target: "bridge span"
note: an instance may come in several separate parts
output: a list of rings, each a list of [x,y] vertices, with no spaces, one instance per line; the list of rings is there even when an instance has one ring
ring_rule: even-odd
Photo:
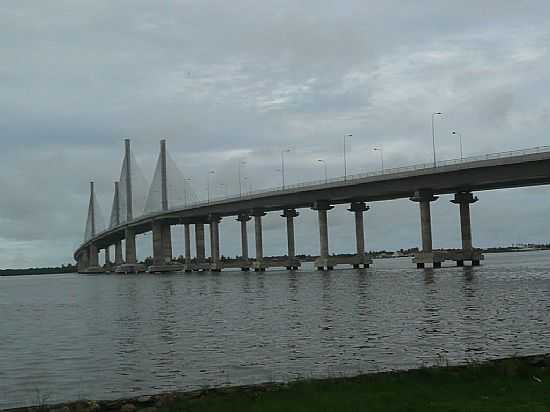
[[[348,264],[354,267],[368,267],[371,262],[366,255],[363,214],[370,209],[369,203],[402,198],[407,198],[419,204],[422,247],[413,260],[419,269],[428,264],[438,268],[446,260],[454,260],[459,267],[468,261],[478,266],[483,257],[473,246],[471,233],[470,206],[479,199],[473,193],[488,190],[550,184],[550,147],[541,147],[440,162],[436,164],[423,164],[337,178],[324,181],[298,184],[199,202],[187,202],[177,205],[171,202],[169,187],[186,184],[181,181],[169,182],[166,142],[162,139],[157,171],[159,187],[158,194],[158,209],[135,217],[132,180],[130,140],[125,141],[126,150],[120,184],[116,182],[110,228],[97,232],[94,187],[92,182],[85,240],[73,254],[80,272],[93,273],[111,270],[119,272],[195,270],[219,271],[227,266],[260,271],[274,265],[296,270],[301,265],[296,256],[294,233],[294,221],[302,207],[317,210],[319,225],[319,256],[314,263],[318,270],[329,270],[340,264]],[[459,206],[462,246],[460,251],[446,252],[433,250],[430,206],[442,194],[454,194],[453,202]],[[336,204],[348,204],[355,221],[356,246],[355,255],[346,258],[330,256],[328,244],[328,224],[329,212]],[[286,258],[278,261],[263,259],[262,218],[266,213],[278,211],[286,221],[288,249]],[[241,224],[241,259],[237,262],[226,263],[220,260],[219,221],[234,216]],[[152,231],[153,264],[147,268],[136,261],[135,235]],[[173,260],[171,229],[175,225],[184,225],[185,262],[182,266]],[[253,217],[255,244],[255,260],[249,257],[247,224]],[[205,255],[205,225],[209,227],[211,256],[208,260]],[[191,225],[195,228],[195,258],[191,256]],[[100,267],[98,256],[100,250],[105,250],[105,265]],[[111,263],[110,248],[114,245],[116,258]]]

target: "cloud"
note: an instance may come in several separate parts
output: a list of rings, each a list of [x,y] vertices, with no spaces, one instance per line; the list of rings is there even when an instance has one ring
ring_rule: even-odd
[[[351,174],[380,168],[379,154],[372,151],[373,146],[383,146],[385,167],[431,161],[431,112],[440,110],[445,114],[436,121],[437,153],[440,159],[458,157],[458,143],[451,130],[461,131],[466,156],[546,144],[550,104],[545,93],[550,79],[550,6],[544,1],[519,2],[505,1],[427,1],[405,4],[401,1],[297,2],[282,0],[270,5],[249,0],[195,2],[176,0],[160,4],[143,0],[110,2],[17,0],[4,2],[0,16],[2,59],[0,66],[2,150],[0,154],[0,266],[51,264],[64,262],[83,236],[88,196],[88,182],[95,179],[99,199],[107,217],[112,199],[112,183],[119,175],[122,156],[122,138],[131,137],[138,162],[150,180],[161,138],[167,138],[169,150],[185,176],[191,177],[196,193],[205,198],[208,172],[215,169],[214,191],[238,193],[237,164],[245,158],[246,190],[280,185],[280,150],[292,148],[286,157],[287,184],[324,178],[318,159],[325,159],[330,177],[343,174],[342,135],[350,133],[348,165]],[[531,189],[483,193],[473,211],[475,244],[485,245],[544,239],[544,206],[539,189]],[[367,218],[368,247],[390,249],[418,246],[419,236],[416,205],[404,200],[374,204]],[[457,215],[454,207],[441,199],[433,205],[435,246],[457,245]],[[331,248],[336,251],[354,250],[350,213],[340,209],[331,213]],[[316,214],[305,210],[297,223],[297,245],[313,254],[317,247]],[[275,214],[266,218],[266,252],[284,253],[284,223]],[[238,224],[223,224],[222,248],[225,254],[237,254],[239,243],[223,240],[238,237]],[[514,218],[523,220],[522,226],[507,227],[500,222]],[[145,237],[141,250],[146,255],[149,240]]]

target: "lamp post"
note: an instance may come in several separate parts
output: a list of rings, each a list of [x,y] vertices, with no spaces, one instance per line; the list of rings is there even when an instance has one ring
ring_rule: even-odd
[[[384,165],[383,148],[381,147],[376,147],[372,149],[374,150],[372,151],[378,151],[380,153],[381,167],[381,172],[384,173]]]
[[[210,176],[215,174],[215,172],[214,170],[210,170],[208,176],[208,188],[207,186],[208,192],[208,204],[210,204],[210,196],[211,198],[210,189],[210,185],[211,187],[210,180]]]
[[[455,131],[452,131],[453,136],[454,135],[458,135],[459,139],[460,151],[460,156],[461,162],[463,159],[463,153],[462,138],[462,134]]]
[[[285,187],[285,170],[284,153],[288,153],[292,150],[288,149],[286,149],[281,151],[281,165],[282,183],[282,188],[284,191]]]
[[[347,134],[343,136],[344,150],[344,181],[348,180],[347,179],[347,161],[346,138],[348,137],[352,137],[352,134]]]
[[[434,168],[437,167],[436,158],[435,139],[434,117],[436,115],[442,115],[442,113],[440,112],[434,112],[436,113],[432,113],[431,117],[432,135],[433,155],[433,162]]]
[[[241,171],[241,167],[246,164],[246,161],[242,160],[240,160],[238,166],[238,172],[239,190],[239,196],[242,197],[242,186]]]
[[[322,164],[323,164],[324,168],[324,172],[325,184],[328,183],[327,165],[324,159],[319,159],[316,161]]]

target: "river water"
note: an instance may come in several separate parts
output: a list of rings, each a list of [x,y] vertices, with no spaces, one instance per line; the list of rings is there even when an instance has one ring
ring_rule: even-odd
[[[174,390],[195,389],[209,386],[289,380],[301,377],[353,375],[361,372],[408,368],[436,362],[438,358],[454,363],[520,354],[524,355],[550,352],[550,252],[527,252],[488,255],[482,267],[415,270],[409,258],[377,260],[374,268],[366,270],[337,270],[323,274],[307,269],[292,273],[287,271],[202,273],[154,275],[59,275],[0,277],[0,408],[35,404],[46,399],[48,403],[82,398],[107,399]]]

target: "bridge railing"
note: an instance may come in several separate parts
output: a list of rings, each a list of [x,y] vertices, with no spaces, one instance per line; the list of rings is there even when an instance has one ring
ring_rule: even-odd
[[[262,194],[268,194],[278,192],[291,192],[295,189],[310,187],[313,189],[333,186],[336,183],[340,184],[348,182],[351,184],[359,180],[371,177],[390,175],[414,171],[433,169],[435,164],[431,162],[398,167],[383,169],[327,179],[303,182],[281,186],[247,192],[241,196],[231,196],[217,197],[212,199],[210,203],[232,199],[239,199]],[[500,152],[488,154],[445,160],[436,162],[436,168],[451,166],[466,166],[474,162],[514,157],[540,153],[550,152],[550,146],[539,146],[526,149]]]
[[[383,176],[421,170],[435,169],[433,162],[399,167],[389,168],[383,170],[373,171],[326,179],[298,183],[282,186],[268,188],[245,192],[241,195],[232,195],[212,198],[210,201],[201,201],[179,205],[170,208],[167,212],[174,212],[188,209],[192,209],[254,198],[260,195],[267,195],[289,193],[308,187],[312,190],[327,188],[331,187],[337,184],[347,183],[352,184],[360,180],[372,177]],[[540,146],[526,149],[500,152],[440,161],[437,161],[435,168],[451,166],[463,167],[465,168],[475,162],[500,159],[542,153],[546,153],[550,152],[550,146]],[[153,212],[141,215],[133,220],[136,221],[156,216],[159,212]],[[95,234],[98,236],[108,232],[114,228],[109,228]]]

